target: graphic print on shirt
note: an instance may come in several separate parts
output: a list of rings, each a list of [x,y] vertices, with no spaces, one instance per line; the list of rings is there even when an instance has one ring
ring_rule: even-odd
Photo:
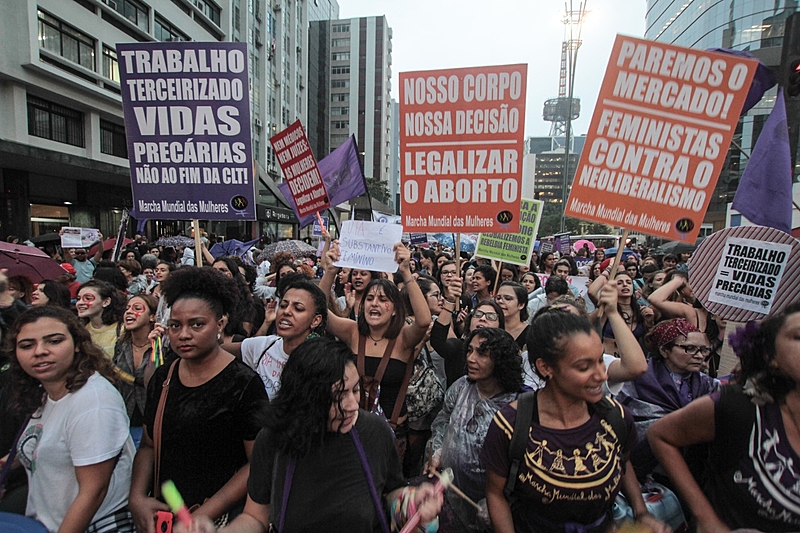
[[[36,462],[38,445],[41,440],[43,429],[43,424],[34,424],[27,427],[20,439],[18,447],[18,457],[23,466],[30,471],[32,475],[36,472]]]

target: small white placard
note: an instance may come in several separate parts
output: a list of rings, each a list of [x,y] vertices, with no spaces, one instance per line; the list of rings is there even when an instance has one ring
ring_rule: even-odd
[[[334,266],[381,272],[388,272],[393,273],[397,271],[398,266],[394,259],[395,255],[393,248],[395,244],[401,241],[403,226],[398,224],[388,223],[350,220],[343,223],[339,239],[339,245],[341,252],[340,260]]]

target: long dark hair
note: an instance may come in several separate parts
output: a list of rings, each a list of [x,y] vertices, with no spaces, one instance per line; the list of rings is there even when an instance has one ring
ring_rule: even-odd
[[[44,280],[39,283],[40,285],[44,284],[42,291],[48,299],[48,304],[66,309],[70,309],[71,305],[71,296],[68,288],[63,284],[54,280]]]
[[[92,279],[81,285],[79,292],[86,288],[94,290],[99,296],[101,300],[110,299],[110,304],[104,308],[101,317],[103,324],[108,325],[120,322],[124,311],[125,300],[117,289],[109,283],[96,279]]]
[[[468,346],[476,336],[482,340],[479,346],[479,351],[483,354],[488,353],[494,364],[492,375],[504,392],[515,392],[520,390],[523,384],[522,369],[522,360],[519,354],[519,347],[512,336],[504,330],[499,328],[480,328],[469,333],[464,343],[465,355]]]
[[[529,314],[527,309],[528,297],[527,291],[521,283],[514,281],[505,281],[500,284],[498,288],[506,286],[511,288],[514,292],[518,304],[523,306],[519,313],[521,322],[524,322],[528,320]]]
[[[373,279],[366,287],[364,291],[364,295],[359,306],[359,311],[357,323],[359,333],[365,336],[370,334],[369,325],[367,324],[364,311],[366,296],[373,287],[378,287],[384,294],[394,305],[395,314],[391,319],[388,329],[384,335],[386,338],[393,339],[399,335],[405,323],[406,313],[400,293],[395,284],[390,281],[378,278],[380,279]]]
[[[155,317],[157,311],[158,305],[158,298],[151,295],[142,293],[134,296],[130,298],[129,302],[134,299],[138,298],[143,302],[148,309],[152,317]],[[132,336],[131,332],[125,328],[123,328],[124,332],[120,338],[125,341],[129,340]],[[155,322],[151,322],[150,326],[150,330],[152,330]]]
[[[114,383],[116,379],[112,364],[101,350],[93,343],[89,333],[78,318],[71,312],[58,306],[44,305],[27,310],[16,319],[4,341],[4,351],[11,364],[12,406],[25,416],[32,414],[45,403],[45,392],[40,381],[26,373],[19,364],[16,353],[16,345],[19,334],[22,328],[41,319],[49,318],[59,321],[65,325],[77,350],[71,366],[66,375],[66,388],[68,392],[74,392],[80,389],[95,371]]]
[[[343,381],[347,364],[355,364],[357,358],[346,344],[326,338],[318,338],[305,341],[293,351],[281,374],[281,388],[268,407],[265,426],[269,433],[271,444],[280,452],[297,459],[304,457],[321,446],[328,429],[329,415],[332,403],[339,401],[334,388]]]

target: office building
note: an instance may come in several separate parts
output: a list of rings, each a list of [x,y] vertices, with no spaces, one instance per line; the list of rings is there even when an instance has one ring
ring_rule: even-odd
[[[526,154],[535,154],[535,185],[534,190],[536,197],[546,203],[561,204],[564,185],[565,147],[565,136],[556,137],[547,136],[543,137],[529,137],[526,141]],[[586,139],[585,135],[570,137],[570,148],[568,176],[574,176],[576,171],[578,162]],[[571,182],[567,184],[568,189],[567,196],[571,187]]]

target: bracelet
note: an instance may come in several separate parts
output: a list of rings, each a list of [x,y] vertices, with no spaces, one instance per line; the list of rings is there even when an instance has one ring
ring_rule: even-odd
[[[454,312],[456,308],[455,303],[456,302],[453,302],[445,301],[442,305],[443,308],[448,311]],[[452,309],[448,308],[445,307],[444,303],[449,303],[453,305]]]
[[[403,285],[407,285],[418,282],[417,281],[417,279],[412,277],[410,280],[402,282],[405,284]]]

